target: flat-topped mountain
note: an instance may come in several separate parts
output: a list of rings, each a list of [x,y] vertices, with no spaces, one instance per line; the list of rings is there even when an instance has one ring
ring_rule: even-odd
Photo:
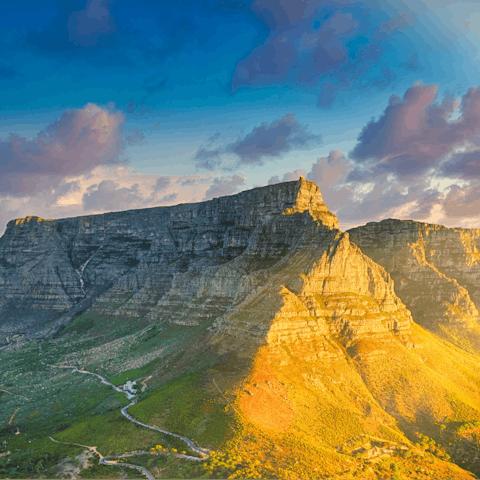
[[[298,241],[297,234],[313,219],[328,228],[338,227],[337,219],[328,209],[318,188],[312,183],[303,181],[258,188],[229,197],[217,198],[207,202],[120,212],[55,220],[28,217],[10,221],[0,243],[0,343],[16,334],[25,335],[53,333],[55,324],[63,325],[93,305],[98,313],[139,317],[151,312],[179,280],[186,271],[194,276],[205,275],[242,254],[249,261],[241,267],[247,271],[259,270],[275,263]],[[212,298],[208,303],[215,310],[222,310],[231,302],[238,301],[258,285],[238,283],[243,272],[237,271],[231,274],[232,285],[229,291],[222,287],[219,302]],[[290,211],[296,215],[285,216]]]
[[[145,448],[145,437],[137,430],[127,431],[113,410],[120,401],[105,398],[85,382],[80,397],[75,391],[78,380],[59,372],[46,377],[42,354],[60,366],[80,366],[111,379],[136,380],[141,387],[139,401],[128,411],[140,421],[173,431],[221,453],[204,467],[216,478],[415,478],[469,478],[480,469],[480,356],[474,347],[477,316],[475,286],[476,237],[436,226],[420,227],[414,222],[386,221],[341,233],[316,184],[300,180],[256,189],[206,202],[48,221],[33,217],[12,221],[0,241],[0,329],[4,359],[10,369],[4,376],[6,385],[29,388],[29,400],[4,432],[15,443],[13,427],[36,432],[28,451],[44,452],[43,435],[54,435],[58,441],[97,445],[104,455]],[[19,400],[2,395],[0,419],[13,413]],[[49,382],[34,388],[28,380],[34,372],[23,359],[35,357],[36,375]],[[59,393],[49,410],[42,406],[51,401],[46,390]],[[102,429],[109,433],[117,428],[118,446]],[[100,399],[87,405],[84,398]],[[90,417],[97,433],[92,437]]]

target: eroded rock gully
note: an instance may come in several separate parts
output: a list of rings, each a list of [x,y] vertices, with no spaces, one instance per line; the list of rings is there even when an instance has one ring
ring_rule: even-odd
[[[480,303],[480,230],[476,229],[448,228],[443,226],[405,220],[388,219],[380,222],[371,222],[364,226],[349,230],[351,240],[361,248],[363,252],[387,270],[395,282],[395,291],[412,313],[414,320],[421,325],[464,348],[480,352],[480,326],[478,322]]]
[[[108,316],[146,317],[151,321],[166,320],[181,323],[194,323],[220,314],[239,302],[265,281],[270,268],[296,246],[303,231],[311,224],[317,225],[320,233],[339,227],[336,217],[330,213],[316,185],[302,180],[252,190],[206,202],[53,220],[31,217],[10,221],[0,243],[0,343],[16,334],[48,336],[90,307],[98,314]]]

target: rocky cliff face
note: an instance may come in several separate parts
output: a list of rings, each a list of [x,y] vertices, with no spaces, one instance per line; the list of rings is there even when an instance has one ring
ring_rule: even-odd
[[[412,313],[416,322],[455,343],[472,351],[480,352],[480,329],[479,320],[480,296],[480,230],[474,229],[450,228],[418,222],[388,219],[377,223],[371,222],[364,226],[349,230],[350,238],[367,255],[385,268],[391,275],[395,283],[395,291]]]
[[[153,321],[168,318],[172,321],[191,322],[220,313],[233,303],[239,303],[264,277],[263,272],[281,259],[297,242],[297,235],[308,223],[316,222],[324,226],[325,231],[338,226],[336,217],[330,213],[319,190],[313,183],[302,180],[252,190],[236,195],[205,202],[47,221],[34,216],[9,222],[6,232],[0,240],[0,342],[17,335],[49,334],[91,306],[97,313],[105,315],[140,317],[147,316]],[[234,262],[241,254],[242,262]],[[247,271],[251,276],[243,277]]]

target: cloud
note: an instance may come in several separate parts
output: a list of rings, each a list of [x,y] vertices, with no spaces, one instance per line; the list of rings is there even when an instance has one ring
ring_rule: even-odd
[[[81,109],[64,111],[58,120],[51,124],[33,140],[11,133],[8,139],[0,142],[0,194],[13,194],[28,195],[46,188],[57,186],[65,176],[82,174],[100,165],[112,165],[122,163],[120,156],[123,152],[121,135],[124,116],[119,112],[112,114],[91,102]]]
[[[217,167],[221,164],[220,156],[223,152],[223,150],[219,148],[212,150],[208,150],[201,146],[197,151],[195,155],[194,160],[199,160],[196,165],[197,168],[201,168],[209,170],[212,170]]]
[[[56,53],[66,53],[71,54],[80,52],[86,49],[88,51],[101,49],[115,45],[117,38],[117,30],[115,20],[110,12],[110,6],[114,0],[88,0],[84,9],[72,11],[72,2],[57,2],[59,12],[47,27],[41,30],[30,30],[25,37],[25,44],[41,52]],[[91,60],[100,59],[94,55]],[[105,57],[100,60],[105,63]]]
[[[212,149],[200,147],[194,156],[194,160],[198,160],[196,167],[212,171],[220,166],[225,170],[230,170],[243,164],[256,165],[261,165],[267,160],[278,158],[295,149],[310,149],[321,143],[321,135],[315,134],[308,131],[308,125],[301,124],[296,118],[294,113],[289,113],[268,124],[264,122],[235,142],[225,146]],[[238,159],[237,165],[227,167],[222,163],[221,155],[234,154]],[[209,139],[212,141],[218,138],[218,133]]]
[[[318,158],[306,175],[304,171],[298,169],[284,175],[282,181],[294,180],[300,175],[304,176],[307,180],[315,182],[319,187],[325,201],[333,213],[338,215],[342,230],[364,224],[369,221],[378,221],[384,218],[411,218],[424,221],[432,216],[434,212],[440,209],[444,196],[436,187],[431,187],[429,179],[419,178],[412,181],[400,181],[393,176],[388,174],[379,175],[375,178],[367,175],[353,182],[350,177],[355,168],[354,162],[338,150],[331,150],[328,156]],[[268,185],[280,182],[278,175],[270,178]]]
[[[384,173],[391,173],[402,179],[416,177],[429,173],[434,173],[439,176],[456,176],[461,177],[467,174],[477,174],[479,169],[477,160],[480,149],[480,89],[471,87],[461,100],[447,94],[440,104],[436,102],[437,98],[438,85],[424,85],[417,83],[408,89],[402,99],[395,95],[391,96],[389,103],[382,116],[377,120],[373,120],[366,125],[358,138],[358,143],[350,154],[362,171],[368,170],[372,176]],[[460,108],[460,116],[452,121],[451,117]],[[464,152],[458,153],[461,148]]]
[[[307,132],[307,126],[300,124],[292,112],[268,124],[264,122],[259,126],[255,128],[243,138],[231,144],[227,147],[227,151],[235,154],[240,157],[240,162],[246,164],[262,164],[265,159],[278,157],[294,149],[311,148],[321,143],[321,136]]]
[[[271,185],[283,182],[293,181],[297,180],[301,176],[306,177],[306,172],[302,169],[298,169],[293,172],[287,172],[283,177],[281,181],[278,176],[272,176],[268,181],[268,185]]]
[[[79,46],[95,46],[98,42],[100,37],[112,34],[116,29],[114,20],[109,11],[109,6],[114,0],[88,0],[85,9],[73,12],[70,16],[67,23],[68,36],[68,40]]]
[[[153,189],[157,192],[161,192],[165,190],[170,186],[172,182],[170,178],[165,176],[160,176],[156,181],[153,186]]]
[[[480,185],[474,184],[463,188],[457,185],[452,185],[449,189],[445,197],[443,204],[443,209],[446,216],[450,219],[463,219],[466,217],[480,217]]]
[[[178,195],[179,194],[175,192],[164,196],[160,201],[163,203],[169,203],[173,202],[177,199]]]
[[[203,184],[209,183],[209,178],[207,178],[193,175],[186,178],[181,177],[177,179],[177,183],[178,183],[182,186],[195,186]]]
[[[153,207],[163,205],[197,202],[201,200],[212,183],[212,177],[207,175],[175,176],[140,174],[130,167],[122,166],[108,166],[100,165],[92,170],[76,176],[62,178],[58,185],[40,190],[28,196],[24,196],[7,194],[0,196],[0,235],[9,220],[30,215],[35,215],[44,218],[61,218],[128,209]]]
[[[467,153],[459,153],[452,156],[449,161],[444,163],[441,169],[441,173],[446,176],[454,177],[465,180],[476,179],[480,179],[480,149],[473,149]]]
[[[139,185],[135,184],[130,187],[119,187],[113,180],[103,180],[100,184],[96,184],[89,187],[83,197],[82,202],[85,210],[106,211],[127,210],[142,203],[144,198],[139,189]]]
[[[270,33],[264,43],[253,49],[250,54],[238,63],[232,81],[232,92],[241,87],[249,86],[292,83],[312,88],[321,85],[318,106],[329,106],[341,91],[362,91],[373,88],[382,89],[397,81],[400,72],[403,78],[409,72],[404,57],[410,54],[408,43],[391,45],[390,43],[399,32],[406,32],[415,25],[416,18],[413,13],[390,2],[383,5],[371,0],[352,2],[348,0],[255,0],[249,8],[269,27]],[[395,56],[387,55],[393,48],[396,52]]]
[[[206,192],[203,201],[210,200],[216,197],[220,197],[237,193],[240,189],[246,185],[245,178],[246,180],[246,176],[242,175],[235,174],[235,175],[224,177],[218,177],[214,179],[210,187]]]
[[[133,135],[129,135],[123,138],[128,145],[143,145],[148,142],[147,141],[145,133],[137,129],[133,129],[132,131]]]

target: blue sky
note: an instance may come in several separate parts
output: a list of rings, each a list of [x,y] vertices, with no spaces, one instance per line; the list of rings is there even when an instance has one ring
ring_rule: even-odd
[[[3,0],[0,21],[0,90],[0,233],[10,219],[31,215],[52,218],[199,201],[281,181],[296,180],[300,174],[319,185],[329,208],[338,216],[342,229],[389,217],[407,218],[450,226],[480,227],[480,91],[478,87],[480,32],[480,13],[477,2],[434,0],[324,0],[194,0],[186,1],[70,0]]]

